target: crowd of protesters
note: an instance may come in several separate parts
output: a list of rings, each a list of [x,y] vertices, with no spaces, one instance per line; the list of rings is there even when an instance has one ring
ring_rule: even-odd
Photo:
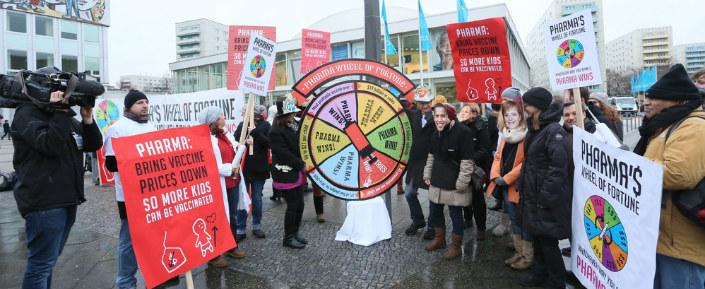
[[[512,256],[503,262],[515,270],[528,272],[518,280],[521,286],[564,288],[568,277],[558,244],[571,236],[572,172],[572,132],[582,114],[585,131],[594,132],[597,124],[605,124],[619,141],[625,138],[618,112],[609,105],[605,95],[581,88],[581,103],[566,101],[540,86],[524,91],[511,87],[502,91],[502,103],[484,107],[477,104],[450,104],[444,97],[427,95],[404,105],[414,134],[406,175],[397,191],[403,192],[409,207],[411,223],[404,233],[412,237],[425,227],[426,251],[445,249],[444,259],[455,259],[463,255],[463,240],[485,241],[487,210],[500,211],[500,223],[491,231],[495,236],[511,235]],[[682,65],[676,65],[647,91],[644,102],[644,118],[634,152],[662,165],[664,194],[657,247],[655,288],[703,288],[705,284],[705,231],[673,206],[671,195],[695,188],[705,177],[705,149],[699,136],[705,129],[705,113],[702,109],[705,71],[689,78]],[[15,149],[14,165],[19,179],[14,195],[26,224],[29,258],[22,288],[48,288],[51,284],[51,273],[74,221],[77,205],[84,202],[81,172],[70,170],[72,176],[55,176],[63,182],[50,184],[52,174],[66,174],[64,167],[78,168],[81,152],[91,152],[100,148],[100,135],[89,107],[80,108],[82,122],[74,120],[71,110],[42,108],[28,102],[18,108],[10,132]],[[309,242],[300,234],[307,180],[299,147],[297,114],[301,113],[303,105],[289,96],[269,109],[260,105],[253,107],[254,127],[238,126],[235,136],[246,130],[242,144],[225,130],[224,112],[218,107],[208,107],[198,114],[198,122],[209,126],[230,226],[236,240],[241,241],[247,237],[248,210],[242,207],[243,189],[250,192],[252,221],[251,234],[257,238],[265,238],[262,222],[262,192],[267,179],[272,178],[273,201],[285,200],[283,247],[304,249]],[[149,121],[149,99],[141,92],[132,89],[125,97],[123,117],[106,131],[106,167],[115,174],[115,196],[121,224],[117,247],[118,268],[115,281],[117,288],[135,288],[138,268],[129,232],[122,182],[111,140],[115,138],[156,131]],[[244,258],[246,254],[237,247],[209,262],[216,267],[229,266],[227,257]],[[318,222],[323,222],[323,190],[314,186],[313,200]],[[427,190],[429,203],[427,218],[419,199],[419,190]],[[243,148],[255,151],[241,162],[234,161],[238,151]],[[63,95],[59,92],[51,94],[51,103],[65,103]],[[446,206],[451,224],[451,232],[446,232]],[[37,178],[37,170],[49,174],[47,178]],[[466,237],[468,229],[474,227],[472,239]]]

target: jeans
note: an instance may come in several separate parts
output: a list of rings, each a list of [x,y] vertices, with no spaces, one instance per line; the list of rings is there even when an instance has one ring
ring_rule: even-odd
[[[137,280],[134,275],[137,273],[138,267],[131,240],[127,219],[122,219],[117,248],[118,252],[118,264],[116,282],[117,288],[121,289],[134,288],[136,287]]]
[[[288,190],[283,190],[282,194],[285,199],[287,204],[284,223],[285,237],[290,236],[297,234],[300,226],[303,213],[304,209],[303,188],[302,186],[296,188]]]
[[[22,286],[23,289],[40,289],[51,288],[52,271],[65,245],[76,216],[76,206],[57,208],[31,212],[24,216],[26,223],[25,230],[28,252],[28,258]]]
[[[237,210],[239,199],[239,186],[237,185],[233,187],[226,189],[228,199],[229,217],[229,225],[234,238],[235,237],[237,226],[238,212],[239,214],[238,208]]]
[[[545,238],[536,236],[533,241],[534,251],[534,262],[532,270],[532,274],[535,276],[545,280],[545,287],[550,288],[565,288],[565,282],[566,272],[565,267],[558,243],[558,239]]]
[[[473,196],[472,197],[473,201],[471,205],[463,208],[464,213],[464,217],[467,222],[471,222],[474,216],[475,221],[478,231],[486,231],[486,226],[487,208],[485,199],[484,194],[481,190],[475,190],[471,188]]]
[[[511,230],[512,234],[517,235],[521,235],[522,240],[529,241],[533,241],[532,236],[519,225],[519,221],[520,217],[517,208],[518,204],[515,204],[509,201],[508,192],[508,188],[503,186],[504,209],[509,216],[511,223]]]
[[[687,289],[700,289],[705,288],[705,267],[683,260],[673,258],[665,255],[657,254],[656,265],[656,273],[654,281],[654,289],[668,289],[672,288]]]
[[[253,180],[246,184],[251,187],[252,196],[252,218],[253,230],[261,230],[262,208],[262,193],[265,181],[266,180]],[[237,214],[237,234],[246,234],[247,215],[247,211],[243,210],[239,210]]]
[[[453,226],[453,234],[460,235],[462,236],[464,231],[463,211],[463,207],[459,206],[448,206],[452,224]],[[430,218],[432,227],[445,229],[444,204],[438,204],[430,201]]]
[[[413,180],[406,184],[404,190],[404,194],[409,207],[412,223],[416,225],[426,224],[425,223],[423,212],[420,203],[418,199],[418,188],[414,184]]]

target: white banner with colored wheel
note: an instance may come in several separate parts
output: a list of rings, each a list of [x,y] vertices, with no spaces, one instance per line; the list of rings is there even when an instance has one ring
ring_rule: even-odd
[[[661,166],[631,152],[622,150],[601,142],[592,135],[576,127],[573,134],[573,162],[575,166],[573,192],[572,215],[572,240],[571,269],[586,288],[653,288],[656,263],[656,246],[658,237],[663,171]]]

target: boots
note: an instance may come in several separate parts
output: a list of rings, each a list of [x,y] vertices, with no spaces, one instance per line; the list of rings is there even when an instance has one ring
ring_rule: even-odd
[[[434,239],[427,243],[425,247],[425,250],[429,251],[433,251],[441,248],[445,248],[446,246],[445,233],[445,229],[443,228],[434,228]]]
[[[444,256],[445,259],[453,259],[461,255],[462,251],[461,250],[462,239],[463,237],[462,235],[452,234],[451,244],[449,248]]]
[[[283,241],[283,246],[295,249],[301,249],[305,248],[306,245],[302,243],[295,238],[294,239],[295,235],[286,235]]]
[[[522,254],[521,239],[520,235],[516,234],[512,234],[512,239],[514,246],[512,247],[516,248],[516,251],[513,256],[508,259],[504,260],[504,264],[509,266],[513,263],[517,262],[518,260],[522,258]]]
[[[221,255],[209,261],[208,264],[215,266],[217,268],[224,268],[229,266],[228,261]]]
[[[245,253],[237,247],[234,248],[226,252],[226,255],[236,259],[240,259],[245,257]]]
[[[508,214],[504,213],[501,216],[501,220],[499,225],[498,225],[492,230],[492,234],[499,237],[503,236],[509,232],[510,226],[509,222],[510,222]]]
[[[510,267],[516,270],[526,270],[530,268],[533,262],[534,256],[534,250],[532,241],[521,240],[521,244],[522,258],[515,262],[510,265]]]

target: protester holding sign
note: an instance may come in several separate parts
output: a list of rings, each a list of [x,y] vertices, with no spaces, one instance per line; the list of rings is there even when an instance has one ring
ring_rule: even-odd
[[[472,160],[472,153],[474,149],[474,143],[466,143],[470,132],[468,128],[457,121],[455,109],[447,103],[438,103],[433,108],[433,116],[436,129],[431,139],[431,146],[423,173],[424,182],[429,186],[430,218],[435,233],[434,238],[424,247],[428,251],[433,251],[446,246],[444,206],[448,204],[451,220],[453,225],[452,244],[444,256],[447,259],[452,259],[461,255],[461,249],[464,227],[462,208],[469,205],[472,197],[469,187],[471,180],[471,175],[476,168],[475,164]]]
[[[533,262],[534,253],[531,235],[526,230],[522,230],[518,208],[520,196],[516,186],[524,160],[524,145],[527,132],[527,127],[523,109],[513,98],[503,98],[504,102],[501,106],[498,121],[501,136],[501,140],[495,156],[489,176],[491,180],[486,192],[488,196],[502,196],[504,210],[509,216],[511,223],[512,242],[515,254],[503,263],[517,270],[527,270]]]
[[[211,140],[220,178],[220,181],[223,192],[223,198],[227,206],[225,206],[226,212],[232,233],[235,232],[237,221],[238,188],[240,165],[233,162],[236,155],[236,148],[238,144],[232,136],[224,131],[225,123],[225,119],[224,114],[221,108],[214,106],[210,106],[199,112],[197,116],[199,124],[208,124],[211,132]],[[219,268],[227,267],[228,263],[222,255],[208,262]],[[243,258],[245,255],[237,246],[226,253],[235,258]]]
[[[149,119],[149,101],[146,95],[140,91],[136,90],[130,90],[124,99],[124,109],[123,116],[119,120],[109,127],[106,133],[105,143],[106,155],[106,166],[108,170],[114,173],[116,198],[121,224],[117,246],[118,262],[116,284],[119,289],[124,289],[135,288],[137,281],[135,277],[138,268],[129,230],[122,182],[118,170],[115,154],[112,143],[113,138],[123,137],[133,135],[150,132],[156,130],[153,125],[148,123]]]
[[[265,238],[265,234],[261,227],[262,211],[262,194],[265,182],[269,177],[270,166],[268,161],[269,155],[269,140],[268,135],[271,125],[266,121],[267,115],[267,108],[262,105],[255,105],[253,114],[254,118],[255,127],[250,131],[245,144],[253,149],[253,154],[246,154],[243,170],[246,186],[251,189],[252,205],[252,215],[253,235],[258,238]],[[237,225],[236,240],[243,240],[246,236],[247,210],[239,210],[237,214]],[[243,123],[241,122],[235,131],[235,135],[240,135],[243,128]]]
[[[281,191],[287,203],[284,226],[285,231],[283,245],[290,248],[303,249],[308,241],[298,235],[304,208],[303,193],[303,186],[305,178],[304,172],[305,164],[300,155],[298,136],[298,124],[295,120],[295,115],[299,110],[296,106],[296,100],[289,95],[284,101],[277,101],[277,116],[269,133],[270,144],[272,152],[272,167],[273,188]]]
[[[616,109],[609,105],[605,93],[594,92],[589,95],[587,103],[591,111],[595,111],[595,108],[599,109],[605,116],[608,121],[606,124],[620,140],[623,140],[623,124],[620,117],[619,113]]]
[[[702,288],[705,284],[705,228],[686,217],[680,209],[674,206],[673,198],[695,188],[697,184],[702,182],[705,171],[705,147],[700,136],[705,129],[705,112],[699,109],[703,102],[695,85],[690,81],[682,64],[677,64],[651,87],[647,92],[645,100],[645,117],[640,130],[641,138],[635,148],[634,152],[663,165],[663,193],[658,241],[657,246],[655,288]]]
[[[563,108],[557,103],[552,104],[553,96],[548,90],[540,87],[529,89],[522,97],[528,117],[529,130],[525,143],[526,158],[522,167],[518,190],[521,194],[520,209],[522,213],[522,226],[532,235],[534,242],[534,261],[531,273],[520,280],[519,285],[531,287],[544,286],[544,288],[564,288],[566,271],[558,244],[558,240],[569,237],[571,214],[570,192],[567,179],[569,158],[566,151],[570,141],[559,123]]]

